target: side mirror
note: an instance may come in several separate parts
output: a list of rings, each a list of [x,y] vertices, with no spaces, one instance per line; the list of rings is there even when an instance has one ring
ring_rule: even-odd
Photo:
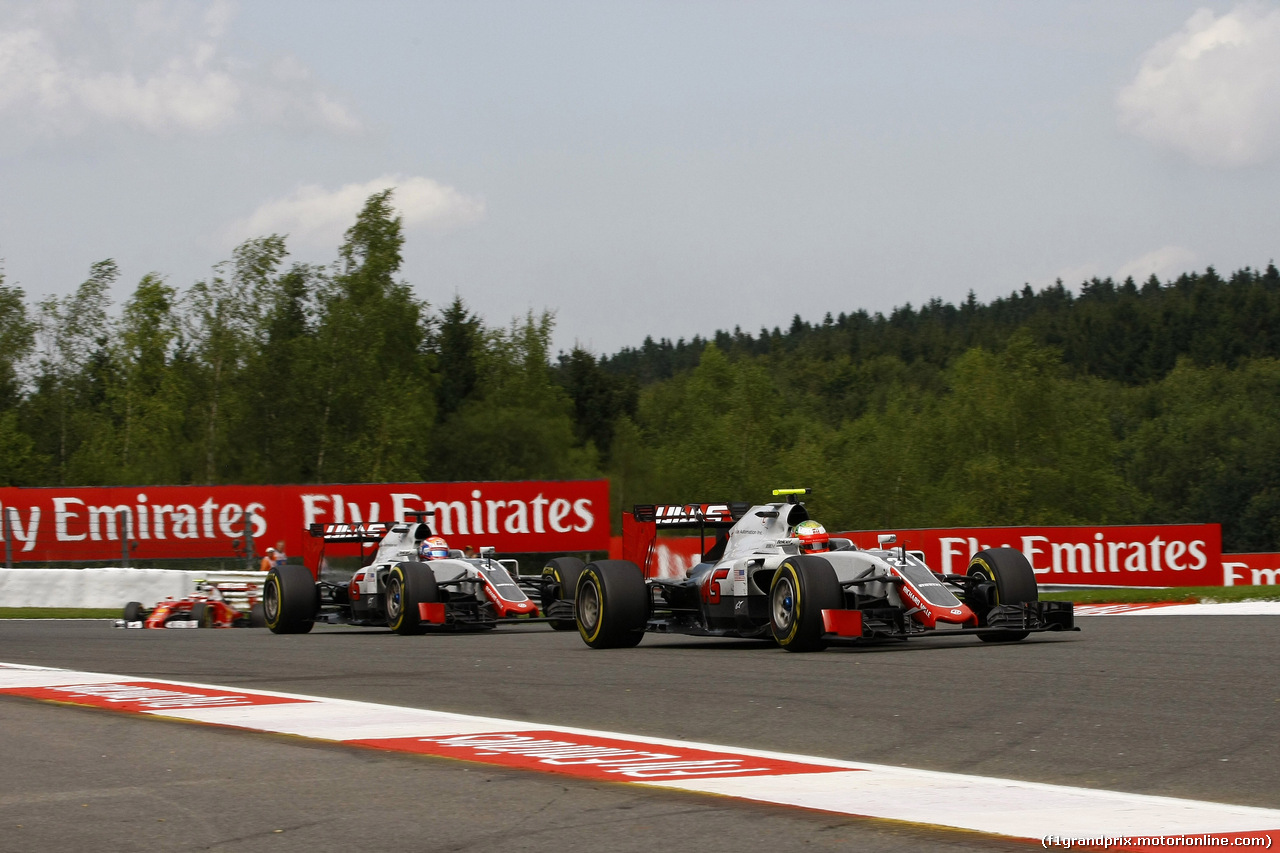
[[[897,541],[896,534],[880,534],[878,537],[878,542],[881,547],[894,544]]]
[[[496,546],[482,546],[479,550],[480,557],[488,559],[492,559],[496,551]]]

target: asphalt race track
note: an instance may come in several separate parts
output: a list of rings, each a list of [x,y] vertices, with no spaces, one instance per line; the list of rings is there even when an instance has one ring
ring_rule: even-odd
[[[1082,633],[1037,636],[1006,647],[955,638],[793,655],[766,644],[649,635],[637,649],[592,651],[573,634],[530,625],[478,634],[401,637],[382,631],[321,627],[308,636],[275,636],[264,630],[120,630],[98,621],[0,621],[0,661],[291,692],[920,768],[1268,807],[1280,806],[1280,621],[1271,616],[1082,617]],[[0,850],[416,850],[647,851],[670,845],[700,850],[1027,850],[1027,844],[915,825],[854,818],[415,756],[406,756],[0,697]]]

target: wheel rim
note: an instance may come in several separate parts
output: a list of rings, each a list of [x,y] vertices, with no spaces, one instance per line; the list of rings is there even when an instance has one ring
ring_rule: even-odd
[[[795,591],[790,578],[785,577],[780,579],[775,585],[771,594],[771,609],[773,621],[778,630],[784,633],[790,629],[795,617]]]
[[[279,599],[278,580],[272,579],[266,586],[263,592],[263,610],[264,618],[269,622],[275,622],[279,614]]]
[[[600,602],[598,590],[594,581],[586,581],[580,590],[577,603],[578,609],[578,617],[585,628],[590,632],[594,630],[599,623],[600,615]]]
[[[387,584],[387,603],[386,608],[388,621],[394,622],[399,615],[401,609],[402,593],[402,586],[398,577],[393,577],[388,579]]]
[[[976,569],[973,573],[974,577],[978,578],[981,583],[994,583],[994,578],[989,576],[987,572],[981,569]],[[997,584],[993,590],[994,594],[994,604],[999,604],[999,590]]]

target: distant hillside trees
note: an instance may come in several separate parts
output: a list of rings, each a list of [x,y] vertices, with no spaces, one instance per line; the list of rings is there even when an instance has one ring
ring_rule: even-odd
[[[290,262],[285,236],[269,235],[244,242],[206,278],[182,289],[155,272],[142,277],[119,307],[110,302],[121,273],[111,259],[96,263],[72,292],[33,303],[0,275],[0,483],[23,485],[318,482],[411,480],[610,477],[616,502],[759,499],[778,486],[813,486],[813,512],[835,528],[948,525],[1221,522],[1228,550],[1280,550],[1280,274],[1277,269],[1189,272],[1170,282],[1092,279],[1073,292],[1061,282],[980,304],[972,294],[957,306],[938,300],[881,314],[856,311],[746,333],[739,329],[674,342],[661,338],[609,354],[552,351],[553,316],[529,314],[495,326],[471,312],[461,296],[433,307],[401,276],[403,232],[390,190],[369,197],[328,267]]]

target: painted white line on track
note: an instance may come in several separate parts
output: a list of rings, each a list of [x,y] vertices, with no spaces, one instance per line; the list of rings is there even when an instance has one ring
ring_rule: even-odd
[[[262,732],[292,735],[387,751],[448,757],[493,765],[718,795],[852,816],[882,818],[1039,841],[1047,836],[1076,837],[1271,832],[1280,840],[1280,810],[937,772],[766,751],[269,691],[0,663],[0,695],[11,695]]]
[[[1280,615],[1280,601],[1243,601],[1239,602],[1205,603],[1127,603],[1105,604],[1075,604],[1074,611],[1075,616],[1157,616],[1190,615],[1203,616]]]

